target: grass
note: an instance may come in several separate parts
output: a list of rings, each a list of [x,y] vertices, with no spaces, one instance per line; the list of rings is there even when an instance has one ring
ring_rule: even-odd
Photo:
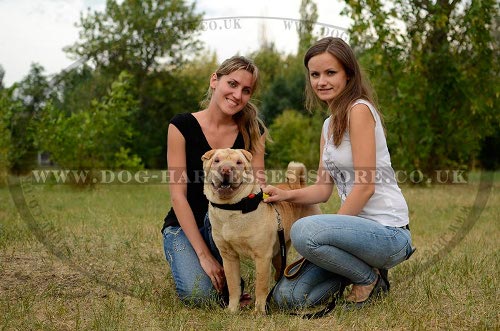
[[[409,329],[422,330],[437,329],[488,330],[500,328],[498,309],[499,303],[499,224],[500,214],[499,177],[497,173],[486,205],[477,221],[451,251],[434,260],[430,258],[440,249],[449,247],[472,211],[479,186],[478,176],[470,175],[468,184],[421,187],[401,187],[410,207],[412,235],[417,251],[411,259],[391,270],[390,276],[392,288],[389,296],[361,310],[352,312],[339,309],[322,319],[306,320],[280,312],[267,316],[254,316],[249,308],[233,316],[218,307],[198,309],[184,307],[176,298],[172,280],[163,253],[160,230],[163,218],[169,207],[168,189],[166,185],[97,185],[93,189],[77,188],[66,185],[35,185],[28,188],[24,195],[34,217],[32,222],[15,207],[9,187],[0,187],[0,328],[7,330],[41,329],[46,330],[129,330],[347,330]],[[253,271],[251,262],[244,263],[245,275],[249,289],[253,289]],[[335,212],[339,201],[334,198],[322,207],[324,212]]]

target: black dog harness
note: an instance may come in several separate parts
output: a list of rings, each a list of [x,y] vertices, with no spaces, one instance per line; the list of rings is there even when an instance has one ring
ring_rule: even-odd
[[[258,206],[263,199],[263,193],[262,189],[259,193],[255,194],[250,194],[238,202],[234,204],[219,204],[211,202],[209,203],[214,207],[225,210],[240,210],[243,214],[251,212],[257,210]]]

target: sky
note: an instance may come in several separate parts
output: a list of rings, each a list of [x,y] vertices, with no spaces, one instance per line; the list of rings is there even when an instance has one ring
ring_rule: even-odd
[[[78,60],[67,56],[63,49],[79,40],[79,31],[75,24],[79,22],[81,13],[86,13],[87,9],[103,11],[105,7],[105,0],[0,0],[0,64],[5,71],[4,85],[9,86],[23,79],[28,74],[31,63],[38,63],[44,67],[46,75],[56,74]],[[278,50],[284,53],[295,53],[298,42],[296,27],[297,21],[300,17],[299,11],[301,0],[197,0],[195,10],[200,13],[205,13],[200,38],[204,43],[206,49],[217,53],[219,61],[238,53],[244,55],[259,48],[262,42],[274,42]],[[344,29],[348,29],[349,19],[340,15],[343,6],[339,0],[316,0],[319,15],[315,29],[318,36],[337,36],[349,40]]]

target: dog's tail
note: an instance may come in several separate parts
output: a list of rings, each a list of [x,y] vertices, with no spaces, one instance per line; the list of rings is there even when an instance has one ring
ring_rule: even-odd
[[[295,162],[293,161],[288,164],[286,175],[286,180],[291,189],[298,189],[306,186],[306,170],[307,172],[305,165],[299,162]]]

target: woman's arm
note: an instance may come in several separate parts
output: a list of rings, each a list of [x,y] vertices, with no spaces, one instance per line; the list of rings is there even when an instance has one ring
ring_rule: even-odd
[[[375,135],[375,120],[369,108],[363,104],[357,104],[350,110],[349,133],[351,142],[352,154],[354,169],[354,184],[352,190],[338,211],[337,214],[354,215],[358,215],[375,191],[376,152]]]
[[[169,187],[171,198],[171,202],[179,223],[197,255],[203,269],[211,279],[215,288],[220,291],[224,285],[223,269],[219,262],[212,255],[199,230],[192,210],[187,200],[187,187],[186,180],[180,179],[187,176],[186,171],[185,139],[180,132],[174,125],[170,124],[168,130],[168,141],[167,156],[169,173],[171,177]]]
[[[321,135],[320,146],[320,156],[317,174],[317,179],[315,184],[298,190],[282,190],[272,186],[268,186],[263,189],[264,192],[270,196],[263,201],[266,202],[285,201],[302,204],[314,204],[328,201],[328,200],[332,193],[333,187],[333,182],[328,172],[323,166],[322,158],[324,143],[323,135]]]

